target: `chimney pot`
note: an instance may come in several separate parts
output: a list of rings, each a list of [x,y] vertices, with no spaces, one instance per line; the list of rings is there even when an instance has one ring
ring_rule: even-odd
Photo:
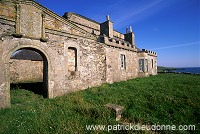
[[[108,14],[106,17],[107,22],[108,21],[110,20],[110,16]]]

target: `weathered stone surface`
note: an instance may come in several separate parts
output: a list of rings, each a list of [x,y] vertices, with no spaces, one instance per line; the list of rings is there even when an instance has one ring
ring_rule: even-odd
[[[107,70],[106,74],[107,82],[111,83],[123,80],[127,80],[128,79],[137,77],[138,73],[138,66],[137,57],[137,53],[133,53],[132,51],[127,51],[122,49],[118,49],[111,47],[106,47],[106,60]],[[119,56],[120,54],[124,54],[126,58],[126,64],[125,68],[121,68],[120,58]]]
[[[1,19],[0,19],[2,23],[0,23],[0,36],[1,34],[0,42],[4,41],[3,40],[3,38],[5,38],[7,36],[12,35],[15,30],[14,27],[14,25],[5,24],[5,23],[9,23],[9,21],[5,21]]]
[[[17,82],[28,81],[32,79],[40,80],[43,76],[44,90],[48,98],[52,98],[67,93],[99,85],[106,82],[110,83],[125,80],[142,76],[155,75],[157,74],[157,57],[155,53],[150,51],[141,51],[134,46],[134,34],[130,31],[130,38],[127,39],[125,34],[122,34],[114,30],[112,26],[113,24],[110,20],[106,21],[103,25],[80,15],[74,14],[65,18],[62,17],[41,6],[35,2],[25,1],[19,3],[20,0],[17,2],[12,2],[0,1],[0,7],[8,7],[6,8],[0,8],[0,88],[0,107],[10,107],[10,82]],[[10,59],[11,55],[18,50],[23,48],[37,52],[42,56],[44,65],[41,61],[26,61],[20,60],[18,61]],[[146,70],[142,72],[139,69],[139,59],[144,59],[146,62]],[[8,8],[11,12],[6,12]]]
[[[10,67],[10,82],[13,83],[21,83],[38,82],[43,82],[43,61],[39,61],[23,60],[12,59],[9,61]]]
[[[1,18],[5,18],[11,20],[15,20],[16,16],[16,12],[14,4],[10,3],[5,3],[2,1],[1,2],[3,3],[0,3],[0,10]],[[6,4],[7,6],[4,5]]]
[[[77,51],[76,48],[72,47],[68,47],[67,53],[68,57],[68,71],[71,73],[75,72],[77,68],[77,57],[76,59],[77,55]]]
[[[97,35],[100,35],[100,27],[99,23],[90,19],[74,13],[64,13],[66,14],[62,17],[64,17],[80,27],[81,28],[85,30],[90,33],[93,33]]]
[[[20,4],[20,25],[19,23],[20,30],[20,34],[24,35],[25,36],[36,38],[41,38],[42,36],[42,15],[41,13],[42,11],[30,5]]]
[[[125,107],[114,104],[109,103],[105,105],[105,106],[114,110],[115,110],[116,114],[116,121],[120,121],[122,116],[123,115],[121,115],[124,108]]]

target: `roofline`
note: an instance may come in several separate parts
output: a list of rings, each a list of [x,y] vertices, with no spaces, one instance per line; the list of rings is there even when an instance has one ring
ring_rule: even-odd
[[[81,15],[73,12],[64,12],[66,13],[62,16],[65,16],[65,14],[70,14],[68,15],[72,14],[80,17],[89,21],[93,22],[97,24],[101,24],[100,23],[96,21]]]
[[[117,32],[123,35],[124,35],[124,34],[114,29],[112,30],[116,32]]]
[[[16,1],[11,3],[18,4],[23,4],[32,5],[37,8],[41,10],[45,13],[51,15],[53,17],[54,17],[60,21],[65,23],[67,25],[71,26],[75,29],[81,32],[83,32],[90,36],[89,38],[95,39],[95,41],[97,37],[96,36],[96,35],[90,33],[83,29],[72,23],[68,20],[64,18],[56,13],[49,9],[37,2],[32,0],[25,0],[27,1],[21,0]]]

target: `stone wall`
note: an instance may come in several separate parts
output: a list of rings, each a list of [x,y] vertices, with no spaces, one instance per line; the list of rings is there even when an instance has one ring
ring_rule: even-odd
[[[43,80],[43,61],[39,61],[23,60],[11,59],[9,63],[10,65],[10,82],[13,83],[27,83],[38,82],[42,82]]]
[[[45,35],[52,39],[48,41],[49,46],[53,46],[52,47],[51,49],[55,49],[59,54],[60,55],[59,59],[63,61],[59,63],[58,62],[56,67],[58,71],[59,72],[55,72],[56,76],[60,77],[61,75],[64,76],[64,79],[56,78],[57,79],[59,84],[64,86],[62,90],[57,90],[54,94],[55,96],[59,96],[70,92],[79,90],[94,86],[100,85],[106,81],[105,78],[106,71],[105,64],[106,64],[105,59],[106,61],[105,54],[105,48],[104,44],[99,43],[93,40],[81,38],[71,38],[63,36],[55,35],[52,30],[52,33],[49,33]]]
[[[137,57],[137,53],[133,52],[134,51],[129,51],[121,49],[119,49],[111,47],[106,47],[106,63],[107,67],[106,76],[107,80],[105,80],[109,83],[117,82],[118,81],[126,80],[132,78],[136,78],[138,74],[138,68]],[[121,54],[125,55],[125,68],[121,68],[121,61],[120,56]]]
[[[77,52],[76,48],[72,47],[68,47],[67,53],[68,59],[67,63],[68,61],[68,70],[70,73],[77,70]]]
[[[149,75],[157,75],[157,57],[153,56],[148,56],[149,66]]]
[[[46,32],[44,36],[48,38],[47,46],[58,53],[59,56],[55,57],[60,60],[60,62],[54,61],[55,66],[56,70],[54,80],[54,86],[57,87],[63,86],[58,90],[54,90],[54,96],[58,96],[74,91],[94,86],[99,85],[105,82],[105,50],[103,44],[99,43],[94,40],[86,38],[81,37],[81,33],[72,27],[72,28],[64,23],[60,22],[61,21],[56,21],[56,19],[50,15],[45,15],[45,19],[44,23]],[[79,36],[74,36],[74,34],[79,34]]]
[[[146,60],[144,62],[144,71],[139,70],[138,75],[140,77],[142,77],[152,75],[157,75],[157,57],[155,56],[156,55],[145,51],[142,51],[137,54],[138,56],[138,62],[140,58],[141,59],[142,59]]]
[[[113,36],[121,39],[125,39],[124,34],[121,33],[117,31],[113,30]]]
[[[16,17],[16,12],[15,5],[12,3],[7,3],[5,1],[5,4],[3,0],[2,1],[0,4],[0,13],[2,18],[8,18],[6,19],[14,21]],[[4,5],[6,4],[7,6]]]
[[[69,20],[73,23],[77,25],[81,28],[85,30],[90,33],[93,33],[97,35],[100,35],[100,25],[99,23],[92,20],[83,16],[73,13],[69,13],[71,12],[67,13],[64,14],[66,15],[62,16]]]

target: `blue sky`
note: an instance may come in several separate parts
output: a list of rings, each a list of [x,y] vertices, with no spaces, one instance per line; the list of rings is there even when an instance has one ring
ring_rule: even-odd
[[[154,51],[158,54],[158,65],[162,66],[175,67],[200,67],[200,0],[103,0],[99,1],[95,0],[58,0],[60,1],[52,0],[35,0],[42,5],[48,8],[54,12],[62,16],[66,12],[74,12],[82,15],[92,19],[100,23],[106,21],[106,15],[110,15],[110,19],[114,24],[114,29],[124,34],[126,27],[132,26],[133,30],[135,34],[135,40],[136,46],[142,49],[143,48]]]

